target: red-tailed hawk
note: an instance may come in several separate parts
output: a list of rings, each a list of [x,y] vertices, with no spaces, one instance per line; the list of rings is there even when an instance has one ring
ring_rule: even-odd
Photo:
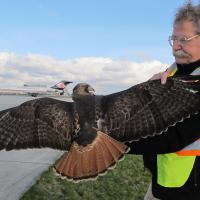
[[[128,147],[125,143],[139,140],[141,138],[152,137],[166,131],[168,127],[172,126],[190,116],[198,112],[200,107],[199,82],[193,82],[192,79],[199,79],[199,77],[188,76],[186,77],[169,78],[165,85],[161,85],[159,80],[148,81],[137,85],[123,91],[103,96],[93,95],[94,90],[89,84],[78,84],[73,91],[73,98],[74,102],[66,102],[48,98],[44,98],[28,101],[17,107],[11,108],[0,112],[0,149],[13,150],[11,149],[39,148],[48,147],[67,151],[62,157],[55,167],[57,173],[69,179],[76,180],[81,180],[89,178],[94,178],[106,171],[109,168],[115,165],[120,158],[128,151]]]

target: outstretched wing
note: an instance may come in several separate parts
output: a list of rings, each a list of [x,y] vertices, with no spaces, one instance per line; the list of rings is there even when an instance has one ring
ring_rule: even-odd
[[[64,150],[68,149],[71,143],[71,139],[74,132],[74,116],[73,103],[61,101],[49,98],[43,98],[39,99],[28,101],[20,105],[20,106],[5,110],[0,112],[0,149],[4,149],[9,150],[13,149],[30,148],[36,148],[47,147]]]
[[[101,101],[101,106],[103,122],[103,131],[106,132],[114,138],[121,142],[129,141],[129,142],[150,136],[154,136],[167,130],[168,127],[173,125],[182,120],[199,111],[200,107],[200,95],[196,91],[200,84],[192,81],[194,80],[182,80],[185,79],[199,79],[199,77],[188,77],[169,78],[165,85],[161,85],[159,80],[150,81],[134,86],[127,90],[117,93],[105,96]]]

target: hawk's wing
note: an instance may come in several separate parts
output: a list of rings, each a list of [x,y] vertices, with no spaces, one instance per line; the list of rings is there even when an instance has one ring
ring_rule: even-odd
[[[57,149],[68,149],[71,143],[71,139],[74,132],[74,116],[73,103],[69,102],[65,102],[49,98],[40,98],[42,99],[32,100],[24,103],[19,106],[9,109],[0,112],[0,149],[4,149],[8,150],[15,149],[40,147],[49,147]]]
[[[137,140],[143,137],[153,136],[162,133],[170,126],[198,111],[200,107],[200,95],[196,93],[196,86],[198,90],[200,83],[185,82],[181,79],[175,78],[169,78],[165,85],[160,85],[160,80],[150,81],[135,86],[127,90],[117,93],[105,96],[99,99],[95,98],[97,104],[95,107],[96,111],[95,118],[90,116],[90,112],[86,112],[85,106],[81,101],[79,106],[75,101],[75,108],[81,107],[80,118],[80,122],[85,121],[85,129],[82,130],[74,137],[77,118],[74,116],[75,114],[73,103],[68,103],[50,99],[40,99],[27,102],[18,107],[6,110],[0,113],[0,148],[12,149],[13,148],[40,147],[49,147],[63,149],[71,147],[68,153],[64,155],[55,167],[57,172],[62,175],[71,179],[78,180],[89,178],[93,178],[104,172],[109,168],[114,166],[118,161],[128,151],[128,147],[122,142]],[[97,131],[93,124],[89,123],[98,119],[97,115],[101,116],[97,124],[102,126],[101,131]],[[81,141],[87,138],[95,132],[96,137],[90,142],[84,145]]]
[[[102,116],[104,125],[103,128],[107,133],[117,140],[122,142],[129,141],[129,142],[150,136],[154,136],[163,132],[169,127],[199,111],[200,107],[200,95],[196,93],[196,90],[199,86],[199,82],[195,83],[191,80],[185,81],[181,77],[177,78],[168,78],[166,85],[161,85],[159,80],[150,81],[134,86],[127,90],[117,93],[105,96],[101,101]],[[190,77],[190,79],[198,79],[200,78]]]

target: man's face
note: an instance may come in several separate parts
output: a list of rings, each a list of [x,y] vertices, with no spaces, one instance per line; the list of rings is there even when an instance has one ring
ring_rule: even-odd
[[[172,47],[173,53],[176,63],[181,64],[186,64],[191,63],[200,59],[200,37],[196,37],[188,41],[183,44],[181,42],[177,41],[175,41]],[[197,30],[193,22],[191,21],[182,21],[184,22],[177,23],[173,28],[173,36],[179,38],[185,36],[183,37],[189,38],[197,34]]]

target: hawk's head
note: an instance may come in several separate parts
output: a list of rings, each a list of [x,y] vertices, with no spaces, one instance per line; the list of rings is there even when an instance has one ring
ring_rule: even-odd
[[[79,98],[81,96],[93,96],[95,95],[95,91],[89,84],[85,83],[80,83],[76,85],[73,89],[73,94],[72,96],[73,100]]]

